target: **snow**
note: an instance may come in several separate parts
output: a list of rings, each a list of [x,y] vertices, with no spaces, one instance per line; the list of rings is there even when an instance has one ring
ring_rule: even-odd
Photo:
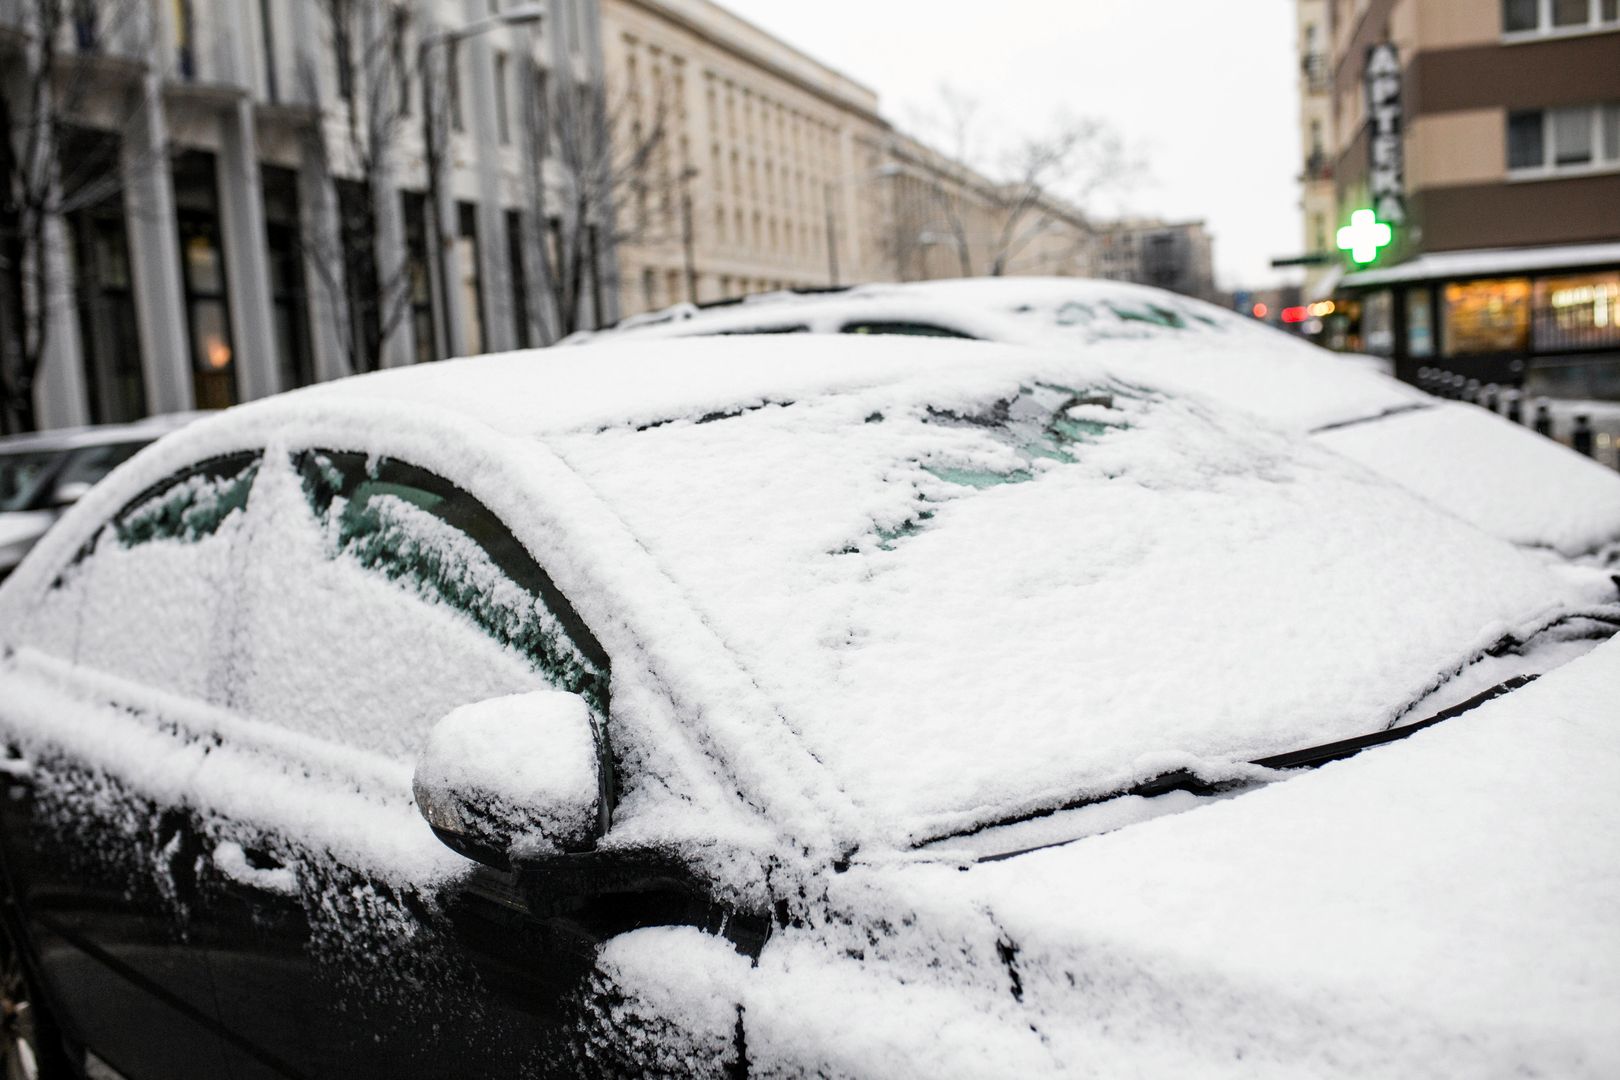
[[[267,867],[254,866],[249,860],[243,847],[234,841],[222,841],[213,848],[212,859],[215,867],[232,880],[253,888],[285,896],[299,896],[299,885],[296,872],[287,866]]]
[[[632,764],[614,832],[700,848],[689,793],[741,837],[749,829],[715,808],[728,789],[808,851],[911,842],[1124,787],[1175,767],[1223,777],[1249,758],[1377,729],[1508,633],[1613,598],[1604,575],[1566,575],[1448,518],[1310,443],[1139,378],[1119,379],[1090,357],[972,343],[850,337],[656,342],[530,353],[406,369],[297,392],[193,427],[125,466],[111,495],[93,491],[0,596],[57,656],[74,642],[49,636],[49,579],[112,504],[195,458],[268,445],[250,505],[190,549],[244,529],[250,553],[239,587],[245,626],[230,681],[206,676],[208,625],[165,632],[181,671],[114,668],[281,729],[373,754],[407,771],[435,722],[460,705],[554,685],[459,610],[353,563],[332,523],[315,519],[287,454],[308,446],[364,449],[456,478],[515,530],[615,658],[615,679],[657,687],[612,716],[614,750]],[[139,575],[109,572],[107,626]],[[408,797],[408,782],[374,793],[390,806]],[[166,544],[107,550],[121,560]],[[411,508],[380,503],[403,522]]]
[[[1373,269],[1345,275],[1340,284],[1345,287],[1360,288],[1393,283],[1596,266],[1620,263],[1620,243],[1597,243],[1593,244],[1556,245],[1532,248],[1487,249],[1425,254],[1387,269]]]
[[[189,427],[130,460],[70,511],[0,590],[0,719],[62,831],[92,813],[144,838],[155,805],[194,810],[221,872],[300,892],[323,917],[317,948],[352,949],[349,930],[371,918],[403,936],[413,925],[342,871],[429,896],[472,866],[438,842],[410,799],[416,759],[473,761],[502,748],[505,761],[456,779],[524,804],[595,764],[589,722],[610,737],[622,785],[604,850],[654,847],[680,856],[722,901],[789,911],[754,967],[697,930],[653,929],[616,938],[601,954],[599,1003],[625,1049],[673,1069],[725,1060],[740,1004],[757,1075],[1357,1075],[1614,1074],[1620,869],[1600,844],[1620,823],[1613,697],[1620,647],[1562,638],[1524,664],[1550,673],[1528,688],[1396,744],[1302,776],[1259,775],[1250,758],[1377,730],[1512,660],[1472,666],[1501,642],[1577,614],[1615,616],[1608,574],[1512,547],[1310,439],[1106,354],[957,342],[811,337],[604,344],[402,369],[288,394]],[[402,494],[372,491],[376,533],[418,570],[391,579],[372,571],[346,494],[319,507],[292,455],[314,447],[401,460],[454,480],[512,529],[599,640],[613,666],[611,713],[596,717],[488,626],[552,626],[496,580],[466,539]],[[1132,801],[915,846],[1175,770],[1250,784],[1228,799]],[[118,532],[101,524],[182,466],[246,450],[263,451],[245,507],[228,478],[186,486],[197,514],[149,496]],[[574,739],[539,718],[562,698]],[[1060,846],[980,864],[975,858],[1051,842]],[[464,586],[493,603],[487,611],[452,602]]]
[[[1620,899],[1620,868],[1605,841],[1620,824],[1613,688],[1620,679],[1620,642],[1611,642],[1526,689],[1401,742],[1252,793],[1073,844],[959,871],[920,865],[859,866],[834,883],[831,914],[816,927],[773,936],[744,992],[750,1058],[766,1075],[820,1071],[836,1075],[1292,1076],[1539,1075],[1604,1078],[1620,1069],[1613,1017],[1620,1014],[1620,934],[1611,915]]]
[[[1553,441],[1480,407],[1444,401],[1434,406],[1320,433],[1317,438],[1329,448],[1403,485],[1441,508],[1493,534],[1523,545],[1548,547],[1572,557],[1596,549],[1620,535],[1620,475]]]
[[[417,767],[414,782],[418,803],[440,826],[475,835],[498,846],[510,857],[585,848],[595,836],[601,792],[597,742],[591,710],[579,695],[554,691],[537,691],[468,704],[454,710],[432,728]]]
[[[818,333],[835,333],[852,320],[915,322],[946,327],[978,338],[1055,350],[1079,349],[1118,376],[1150,379],[1156,386],[1207,397],[1290,430],[1308,433],[1444,403],[1380,371],[1387,361],[1334,354],[1233,312],[1161,290],[1127,283],[1063,278],[997,278],[866,285],[835,294],[772,294],[740,304],[702,310],[683,305],[659,323],[606,332],[588,340],[649,340],[795,326]],[[1440,506],[1517,543],[1569,552],[1590,550],[1599,539],[1620,540],[1620,476],[1598,477],[1557,456],[1526,449],[1525,440],[1504,428],[1475,424],[1469,439],[1453,443],[1437,437],[1418,446],[1392,445],[1371,451],[1368,462],[1401,485],[1431,498],[1461,484],[1468,494],[1438,499]],[[1545,514],[1547,503],[1565,489],[1592,496],[1593,504],[1577,523],[1561,508]],[[1510,467],[1493,471],[1485,464],[1507,461]],[[1496,493],[1482,491],[1487,480]]]

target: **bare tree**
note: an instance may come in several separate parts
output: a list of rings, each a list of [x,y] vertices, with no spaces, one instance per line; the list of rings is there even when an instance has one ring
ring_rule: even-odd
[[[676,238],[691,212],[684,187],[695,174],[670,135],[674,111],[661,87],[648,101],[634,92],[611,96],[598,86],[565,78],[537,78],[538,91],[530,96],[526,116],[531,142],[543,159],[534,192],[538,221],[545,224],[547,235],[540,247],[544,281],[549,283],[559,334],[583,329],[588,309],[601,319],[604,289],[615,285],[602,279],[608,253],[627,246],[663,243]],[[555,168],[543,168],[548,158]]]
[[[1098,119],[1060,115],[1042,132],[1021,136],[998,148],[988,147],[982,111],[976,100],[949,87],[942,87],[940,108],[919,118],[919,126],[942,153],[918,147],[907,173],[914,191],[923,195],[895,213],[889,245],[897,253],[942,243],[954,252],[961,275],[1004,276],[1038,239],[1059,240],[1055,262],[1076,254],[1090,235],[1084,211],[1101,192],[1126,181],[1140,169],[1128,159],[1120,138]]]
[[[74,140],[71,153],[60,152],[89,95],[107,75],[93,60],[104,43],[120,43],[132,57],[149,56],[149,26],[143,0],[35,0],[18,8],[31,14],[20,45],[23,78],[0,78],[0,397],[0,431],[31,431],[37,427],[36,389],[41,369],[53,344],[50,306],[66,266],[62,229],[67,216],[115,197],[121,191],[122,175],[116,138]],[[142,81],[137,92],[103,95],[105,100],[121,100],[131,115],[149,105],[150,82]],[[10,64],[14,58],[0,49],[0,63]]]
[[[411,310],[413,277],[409,258],[402,245],[378,247],[383,200],[393,197],[398,142],[411,122],[411,89],[421,76],[409,45],[406,8],[384,0],[315,0],[328,50],[335,63],[337,117],[335,126],[317,120],[305,130],[311,156],[334,181],[332,213],[304,213],[299,237],[333,314],[349,372],[368,372],[381,367],[391,341]],[[315,73],[305,71],[306,83]]]

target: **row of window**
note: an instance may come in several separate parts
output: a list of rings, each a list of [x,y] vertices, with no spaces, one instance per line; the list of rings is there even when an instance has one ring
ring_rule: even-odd
[[[337,180],[338,238],[311,235],[301,213],[297,177],[293,170],[262,164],[261,173],[277,385],[286,389],[314,381],[307,260],[333,254],[343,262],[346,344],[355,362],[367,366],[380,351],[382,341],[407,321],[411,326],[417,362],[436,359],[447,350],[438,330],[430,281],[427,200],[418,192],[400,192],[406,253],[405,280],[381,283],[373,248],[374,219],[369,190],[353,180]],[[121,193],[112,187],[106,197],[89,201],[67,216],[72,276],[90,419],[97,423],[128,422],[148,414],[128,217]],[[191,356],[193,398],[198,408],[224,408],[240,400],[226,244],[221,225],[220,181],[213,153],[190,149],[174,156],[171,168],[185,320]],[[464,350],[475,353],[485,349],[478,212],[474,205],[461,203],[454,224]],[[525,268],[522,214],[503,210],[515,345],[532,346],[530,277]],[[81,183],[80,172],[118,170],[119,140],[115,135],[70,127],[61,138],[65,183]]]
[[[1620,101],[1605,104],[1510,112],[1507,123],[1507,162],[1510,172],[1524,174],[1566,170],[1578,171],[1596,167],[1620,167]]]
[[[1504,33],[1511,35],[1564,33],[1620,27],[1620,0],[1503,0],[1502,16]]]

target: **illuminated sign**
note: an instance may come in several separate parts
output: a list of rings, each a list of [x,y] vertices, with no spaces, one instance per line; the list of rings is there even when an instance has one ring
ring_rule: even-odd
[[[1372,262],[1377,256],[1380,249],[1393,241],[1393,231],[1390,225],[1378,221],[1373,211],[1369,209],[1358,209],[1351,214],[1351,225],[1340,228],[1337,232],[1337,246],[1342,250],[1348,251],[1355,262],[1361,264]]]
[[[1394,225],[1405,224],[1402,104],[1402,71],[1397,49],[1391,42],[1369,46],[1364,75],[1370,133],[1369,189],[1374,215],[1379,221]]]

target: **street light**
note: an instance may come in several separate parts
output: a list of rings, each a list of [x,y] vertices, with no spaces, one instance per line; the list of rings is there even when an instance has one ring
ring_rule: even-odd
[[[535,24],[544,17],[546,9],[544,4],[530,3],[494,14],[461,27],[443,29],[422,36],[418,43],[417,60],[422,96],[423,129],[429,197],[436,241],[433,257],[438,285],[440,319],[446,355],[451,351],[449,320],[451,311],[449,286],[445,255],[452,243],[442,199],[437,121],[432,84],[432,69],[429,63],[431,51],[440,46],[452,44],[494,29]]]

